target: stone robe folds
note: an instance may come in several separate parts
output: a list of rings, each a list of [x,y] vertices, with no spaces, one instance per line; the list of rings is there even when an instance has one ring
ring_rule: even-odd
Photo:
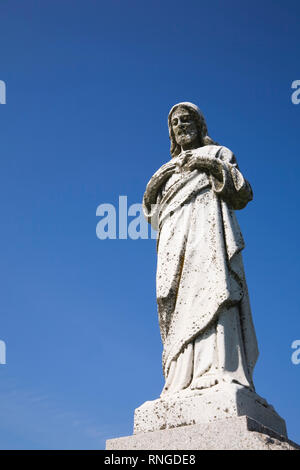
[[[252,198],[251,187],[239,170],[233,153],[225,147],[214,145],[207,145],[192,151],[194,155],[216,158],[222,171],[222,181],[198,170],[187,171],[176,166],[180,155],[164,165],[153,175],[146,188],[143,203],[145,217],[158,232],[157,249],[157,271],[156,284],[159,322],[163,346],[163,370],[166,381],[163,393],[173,393],[186,389],[198,389],[210,387],[222,381],[239,383],[253,389],[252,373],[258,354],[256,337],[253,325],[241,253],[244,244],[234,210],[244,208]]]

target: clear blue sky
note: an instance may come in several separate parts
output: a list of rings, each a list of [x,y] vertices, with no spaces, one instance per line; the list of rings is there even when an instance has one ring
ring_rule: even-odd
[[[210,136],[234,151],[242,170],[253,186],[254,200],[238,216],[246,243],[244,259],[260,353],[255,375],[256,391],[268,400],[286,420],[290,438],[300,443],[300,410],[299,397],[300,367],[291,363],[291,342],[300,338],[299,277],[299,136],[300,106],[291,103],[291,82],[300,78],[299,59],[300,32],[299,25],[300,3],[292,0],[162,1],[11,0],[0,4],[1,79],[7,83],[7,105],[0,105],[1,133],[1,264],[0,339],[7,343],[7,365],[0,365],[0,448],[49,449],[104,448],[106,438],[132,434],[133,410],[145,401],[157,398],[163,385],[161,366],[161,344],[157,319],[155,292],[156,253],[154,240],[99,240],[96,236],[96,207],[102,203],[117,204],[119,195],[128,195],[128,205],[141,202],[146,183],[155,170],[169,159],[167,116],[170,106],[179,101],[193,101],[205,112]]]

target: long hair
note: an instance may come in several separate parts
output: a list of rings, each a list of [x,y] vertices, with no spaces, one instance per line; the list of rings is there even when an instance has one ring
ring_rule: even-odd
[[[173,106],[170,111],[168,117],[168,124],[170,141],[171,141],[170,151],[172,158],[173,158],[180,154],[181,150],[181,146],[177,144],[173,130],[171,121],[172,115],[177,108],[180,107],[187,109],[193,116],[195,118],[196,124],[201,141],[201,146],[210,145],[219,145],[211,139],[208,135],[207,127],[205,119],[203,114],[197,106],[192,103],[188,102],[182,102]]]

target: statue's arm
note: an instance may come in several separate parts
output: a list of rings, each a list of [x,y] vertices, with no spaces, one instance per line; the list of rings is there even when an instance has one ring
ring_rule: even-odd
[[[210,175],[212,186],[215,192],[233,209],[243,209],[253,197],[251,186],[243,176],[239,169],[234,155],[231,150],[223,146],[218,148],[217,147],[214,155],[209,155],[196,155],[190,158],[186,166],[187,169],[192,170],[196,168],[200,171],[204,171]]]
[[[161,197],[163,187],[167,180],[171,177],[175,170],[176,166],[173,161],[169,161],[160,168],[151,178],[146,187],[143,199],[143,209],[144,215],[148,222],[155,228],[156,228],[154,220],[155,220],[157,215],[158,207]]]
[[[253,193],[249,182],[243,176],[238,167],[236,159],[232,151],[225,147],[221,147],[217,155],[217,158],[219,166],[219,170],[216,176],[212,175],[212,180],[213,188],[217,194],[228,203],[229,206],[235,210],[242,209],[247,205],[247,203],[253,199]]]

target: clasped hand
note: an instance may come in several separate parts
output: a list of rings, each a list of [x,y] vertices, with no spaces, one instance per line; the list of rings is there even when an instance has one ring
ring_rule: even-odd
[[[186,151],[181,157],[180,155],[179,159],[176,165],[186,171],[192,171],[197,168],[200,172],[201,171],[207,172],[219,178],[222,174],[220,166],[220,162],[214,157],[209,157],[195,154],[191,151]]]

